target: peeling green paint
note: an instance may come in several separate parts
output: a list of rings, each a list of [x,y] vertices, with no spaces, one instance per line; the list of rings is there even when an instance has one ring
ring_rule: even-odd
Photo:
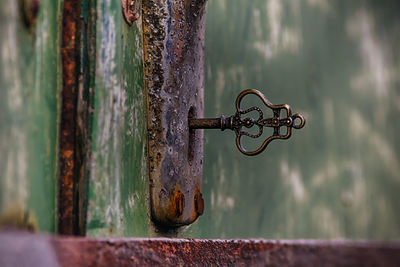
[[[97,0],[96,59],[96,70],[94,100],[94,114],[92,128],[92,156],[90,170],[87,234],[91,236],[147,236],[149,231],[148,199],[147,146],[146,136],[145,99],[143,83],[142,35],[141,20],[136,21],[130,28],[124,21],[121,10],[121,0]]]

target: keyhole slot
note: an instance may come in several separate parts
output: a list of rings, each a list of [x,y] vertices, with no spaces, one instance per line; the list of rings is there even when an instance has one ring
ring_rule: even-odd
[[[188,113],[188,125],[189,131],[188,150],[188,160],[191,161],[193,160],[195,151],[196,141],[196,130],[194,129],[190,129],[189,126],[189,120],[193,118],[196,118],[196,114],[197,115],[195,107],[191,106]]]

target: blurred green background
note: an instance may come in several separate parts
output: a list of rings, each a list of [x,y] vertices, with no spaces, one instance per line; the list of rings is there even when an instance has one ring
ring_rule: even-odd
[[[205,59],[205,117],[234,114],[234,101],[241,90],[249,88],[260,89],[273,104],[289,103],[294,112],[301,112],[307,119],[306,127],[294,132],[289,140],[272,142],[263,154],[255,157],[244,156],[236,149],[234,132],[205,130],[203,193],[205,201],[205,213],[192,228],[192,236],[207,238],[336,238],[395,239],[400,237],[400,161],[400,143],[398,138],[400,127],[400,1],[256,0],[209,0],[207,8]]]

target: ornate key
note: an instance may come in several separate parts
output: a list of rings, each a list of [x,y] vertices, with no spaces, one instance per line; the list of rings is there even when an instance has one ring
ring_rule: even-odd
[[[223,130],[228,129],[235,131],[236,135],[236,144],[239,150],[244,154],[249,156],[253,156],[263,152],[270,142],[276,139],[286,139],[291,138],[292,128],[299,129],[303,128],[305,124],[305,119],[300,113],[293,114],[290,106],[286,104],[276,105],[272,104],[260,91],[253,89],[248,89],[241,92],[236,99],[236,113],[230,117],[226,117],[223,115],[219,118],[189,118],[189,129],[219,129]],[[264,114],[260,108],[255,106],[244,110],[241,107],[241,102],[244,97],[249,94],[253,94],[259,97],[267,107],[273,111],[273,118],[264,118]],[[274,128],[273,134],[267,138],[265,140],[259,148],[253,151],[247,151],[243,146],[241,140],[242,136],[247,136],[251,138],[259,138],[263,133],[264,127],[270,127]],[[250,117],[242,116],[253,111],[257,111],[259,115],[258,119],[254,119]],[[251,128],[254,126],[258,127],[258,133],[254,134],[247,131],[243,128]],[[280,116],[281,110],[286,110],[287,114],[287,117],[281,118]],[[287,127],[287,131],[286,134],[281,134],[281,127]]]

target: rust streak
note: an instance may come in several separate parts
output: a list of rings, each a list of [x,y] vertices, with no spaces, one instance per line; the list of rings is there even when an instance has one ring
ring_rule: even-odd
[[[173,211],[176,216],[177,217],[181,216],[183,212],[184,209],[185,199],[184,195],[180,190],[176,190],[173,197]]]
[[[58,231],[62,234],[74,234],[75,230],[75,205],[74,196],[75,192],[76,160],[76,116],[77,104],[78,82],[78,70],[79,55],[78,30],[80,10],[80,0],[65,0],[64,4],[62,24],[62,87],[62,97],[61,116],[59,144],[60,152],[59,200],[58,207]]]

